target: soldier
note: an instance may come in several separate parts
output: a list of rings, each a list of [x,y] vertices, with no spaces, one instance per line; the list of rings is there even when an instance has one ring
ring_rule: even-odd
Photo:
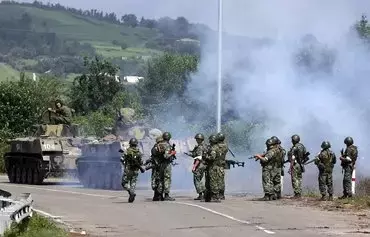
[[[274,188],[275,195],[277,199],[280,199],[281,197],[281,186],[282,178],[284,175],[284,159],[286,154],[286,150],[281,146],[281,142],[278,137],[275,136],[271,137],[271,138],[275,147],[280,151],[280,156],[277,156],[277,160],[275,162],[274,173],[273,171],[272,180]]]
[[[294,193],[294,198],[300,198],[302,193],[302,174],[303,174],[305,170],[303,165],[308,159],[305,146],[304,145],[300,143],[300,139],[299,135],[294,135],[291,137],[291,141],[293,145],[288,153],[288,158],[290,162],[290,168],[289,172],[291,175],[292,186]]]
[[[272,175],[274,171],[274,163],[280,156],[280,152],[273,144],[273,139],[269,139],[265,142],[267,150],[265,154],[257,154],[256,153],[255,158],[260,160],[260,163],[262,167],[262,179],[263,187],[265,195],[262,200],[266,201],[271,200],[275,200],[276,198],[273,187],[272,179]]]
[[[151,186],[154,193],[152,201],[163,201],[164,199],[163,195],[160,190],[162,189],[162,185],[160,181],[160,169],[158,157],[159,157],[159,146],[158,144],[163,141],[162,135],[156,138],[156,144],[152,147],[151,152],[151,156],[145,163],[145,165],[149,165],[146,168],[147,170],[150,169],[152,170],[151,177]]]
[[[319,170],[318,183],[319,181],[319,189],[322,196],[321,200],[324,201],[326,200],[326,185],[327,187],[327,191],[329,195],[329,199],[328,200],[332,201],[333,199],[333,182],[332,175],[334,166],[336,163],[336,157],[334,153],[330,150],[331,144],[327,141],[323,141],[321,145],[322,150],[321,151],[316,157],[315,162]]]
[[[209,140],[210,145],[205,158],[206,168],[205,179],[206,190],[205,201],[208,202],[221,202],[220,198],[219,198],[221,182],[220,178],[224,165],[222,162],[221,155],[217,145],[218,141],[216,135],[210,135]]]
[[[229,150],[228,145],[225,141],[225,137],[223,133],[218,133],[217,136],[218,143],[218,147],[221,153],[221,158],[223,162],[225,164],[226,156]],[[220,198],[221,200],[225,200],[225,194],[224,196],[225,190],[225,174],[224,165],[221,171],[221,175],[220,179],[221,183],[220,192]]]
[[[70,125],[71,123],[72,114],[72,110],[68,107],[65,105],[64,105],[62,101],[58,99],[58,100],[55,101],[55,105],[56,109],[54,111],[52,108],[48,108],[48,111],[50,111],[54,113],[54,116],[52,116],[52,121],[50,121],[54,124],[66,124]]]
[[[343,153],[343,148],[341,152],[342,154],[340,158],[341,162],[341,165],[344,171],[343,182],[343,196],[339,199],[350,198],[352,197],[352,175],[358,155],[358,151],[357,146],[353,145],[354,143],[353,138],[351,137],[346,137],[344,141],[347,147],[346,148],[344,152]]]
[[[204,175],[206,167],[203,158],[205,155],[207,151],[207,147],[205,143],[204,142],[204,135],[200,133],[199,133],[194,136],[197,143],[197,144],[191,153],[191,154],[194,159],[194,163],[192,173],[193,171],[193,179],[195,188],[198,194],[198,197],[193,199],[196,200],[200,200],[204,199],[205,186],[203,182],[202,182]]]
[[[160,189],[161,193],[164,193],[164,201],[174,201],[175,199],[169,196],[171,184],[172,164],[172,160],[175,155],[176,155],[176,151],[172,150],[171,146],[169,142],[171,138],[171,134],[168,132],[164,132],[162,136],[163,140],[163,141],[158,143],[160,157],[159,162],[160,160],[160,180],[162,188]]]
[[[141,167],[142,163],[143,165],[142,158],[142,154],[137,146],[138,142],[136,138],[131,138],[129,142],[129,147],[126,152],[122,157],[121,160],[124,164],[124,172],[122,178],[122,182],[121,182],[123,189],[128,191],[129,197],[128,202],[130,203],[134,202],[136,194],[135,195],[136,184],[138,176],[138,172]]]

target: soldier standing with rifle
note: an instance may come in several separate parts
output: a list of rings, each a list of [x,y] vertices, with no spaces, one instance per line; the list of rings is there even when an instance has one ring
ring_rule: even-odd
[[[163,194],[159,191],[163,189],[162,184],[160,181],[160,163],[159,158],[160,154],[159,153],[159,143],[163,141],[163,140],[162,136],[160,136],[156,138],[156,144],[152,147],[151,152],[151,157],[143,164],[146,165],[146,170],[152,169],[151,178],[151,186],[154,193],[152,201],[163,201],[164,199]]]
[[[334,166],[336,163],[336,157],[334,153],[330,150],[331,144],[327,141],[323,141],[321,145],[322,150],[321,151],[318,155],[315,160],[315,164],[316,164],[319,170],[319,175],[318,179],[319,183],[319,189],[322,196],[321,201],[325,201],[326,199],[326,192],[328,192],[329,196],[329,201],[333,201],[333,180],[332,175]],[[327,189],[326,191],[326,187],[327,185]]]
[[[226,156],[229,150],[228,144],[225,141],[225,136],[223,133],[219,133],[215,136],[217,136],[218,144],[219,151],[221,152],[221,158],[224,164],[226,161]],[[220,169],[221,175],[220,180],[221,184],[220,191],[220,198],[221,200],[225,200],[225,171],[223,167],[221,171]]]
[[[197,143],[197,144],[191,152],[191,154],[184,153],[194,158],[192,173],[193,171],[193,180],[196,191],[198,193],[198,197],[193,199],[196,200],[203,200],[204,198],[205,186],[203,182],[202,182],[206,168],[203,158],[205,155],[207,151],[207,146],[204,141],[204,135],[200,133],[199,133],[194,136]]]
[[[346,147],[345,151],[341,150],[341,156],[340,158],[342,167],[344,172],[343,181],[343,196],[338,199],[352,198],[352,178],[353,170],[355,169],[355,165],[358,155],[358,150],[357,146],[354,145],[354,142],[352,137],[346,137],[344,141],[347,147]]]
[[[294,191],[294,198],[300,198],[302,193],[302,175],[305,171],[303,164],[307,162],[308,158],[305,146],[304,145],[300,143],[300,138],[298,135],[294,135],[291,137],[291,141],[293,145],[288,153],[288,159],[291,165],[290,164],[290,169],[288,173],[290,173],[292,182],[292,187]]]
[[[284,163],[285,159],[286,151],[281,145],[281,142],[278,137],[275,136],[271,137],[271,138],[275,147],[279,150],[280,154],[280,155],[276,157],[277,159],[275,163],[274,171],[272,177],[275,195],[277,199],[281,199],[281,187],[282,189],[281,183],[283,182],[284,172]]]
[[[172,163],[173,161],[176,157],[176,151],[175,151],[173,146],[171,146],[169,142],[171,138],[171,134],[168,132],[164,132],[162,136],[163,140],[163,141],[159,142],[158,146],[159,150],[159,157],[160,165],[159,163],[160,169],[160,182],[162,183],[162,187],[160,191],[161,195],[164,193],[164,197],[163,200],[166,201],[174,201],[175,199],[169,196],[171,184],[172,168]]]
[[[206,188],[205,199],[206,202],[221,202],[219,195],[220,193],[220,188],[222,184],[220,178],[222,170],[224,166],[222,162],[221,156],[220,152],[218,148],[218,140],[216,135],[211,135],[209,138],[209,142],[210,146],[205,157],[206,170],[205,175],[205,184]]]
[[[265,194],[262,200],[267,201],[276,199],[274,192],[273,184],[272,179],[272,175],[274,171],[274,164],[279,157],[280,159],[280,151],[275,147],[274,146],[273,140],[271,138],[266,141],[266,146],[267,150],[265,154],[257,154],[253,157],[255,157],[257,161],[259,158],[262,169],[262,179],[263,189]]]
[[[129,197],[128,202],[130,203],[134,202],[136,194],[135,195],[136,184],[138,176],[138,173],[139,169],[142,173],[146,171],[140,166],[143,164],[142,159],[142,154],[137,146],[138,142],[136,138],[131,138],[129,142],[130,147],[127,149],[126,154],[123,154],[121,161],[124,165],[124,172],[122,178],[122,182],[121,182],[123,189],[128,191]],[[120,150],[121,153],[124,150]]]

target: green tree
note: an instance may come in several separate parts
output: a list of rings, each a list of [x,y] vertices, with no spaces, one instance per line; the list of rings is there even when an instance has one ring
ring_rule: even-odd
[[[72,86],[71,91],[72,104],[78,114],[85,114],[91,111],[96,111],[101,108],[109,104],[113,99],[118,92],[121,91],[121,86],[120,82],[116,81],[115,76],[118,72],[119,68],[116,66],[105,60],[101,60],[97,57],[90,61],[86,58],[85,59],[84,64],[87,70],[87,72],[75,78]]]
[[[199,58],[195,56],[189,55],[171,54],[167,53],[150,61],[147,66],[147,73],[144,80],[139,82],[139,87],[144,104],[160,103],[174,95],[182,97],[191,78],[191,74],[197,71],[198,62]]]
[[[360,38],[367,39],[369,38],[370,32],[370,27],[368,23],[367,17],[364,15],[362,15],[362,17],[360,21],[356,23],[355,27]]]

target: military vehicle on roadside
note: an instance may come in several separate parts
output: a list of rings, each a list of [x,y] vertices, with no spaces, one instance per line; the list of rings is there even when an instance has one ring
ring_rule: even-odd
[[[138,147],[144,155],[143,160],[149,159],[151,151],[157,137],[162,135],[162,131],[158,129],[152,129],[146,124],[136,120],[134,118],[135,111],[130,108],[123,108],[118,114],[115,127],[107,129],[112,133],[97,141],[91,142],[81,145],[81,155],[76,161],[79,180],[84,186],[88,188],[111,189],[115,190],[122,189],[121,182],[123,167],[120,159],[122,154],[118,151],[121,149],[125,152],[129,145],[129,140],[134,137],[139,141]],[[188,152],[191,141],[170,140],[171,142],[176,144],[176,149],[179,155],[184,152]],[[191,138],[190,140],[195,140]]]
[[[4,154],[5,166],[10,183],[35,184],[41,184],[43,180],[52,175],[59,176],[67,173],[74,174],[77,172],[75,161],[80,154],[80,145],[95,139],[79,137],[79,126],[75,124],[68,125],[64,124],[49,124],[44,118],[46,113],[50,123],[51,111],[45,111],[42,116],[43,123],[34,126],[29,137],[11,139],[7,141],[10,146],[10,151]]]

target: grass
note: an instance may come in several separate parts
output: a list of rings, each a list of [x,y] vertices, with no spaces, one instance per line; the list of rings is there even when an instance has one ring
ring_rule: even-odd
[[[51,237],[49,236],[58,237],[65,237],[69,236],[69,233],[50,220],[35,213],[32,218],[24,220],[21,224],[17,225],[15,224],[8,230],[4,233],[4,237]]]
[[[0,5],[0,19],[19,19],[23,13],[27,12],[31,17],[34,31],[39,32],[55,32],[60,38],[82,41],[84,40],[102,42],[111,42],[116,39],[119,42],[125,42],[130,47],[144,47],[144,45],[148,40],[158,36],[159,32],[155,29],[151,29],[140,27],[133,28],[121,25],[113,24],[86,17],[80,16],[70,13],[62,11],[42,9],[30,6],[8,5]],[[42,24],[46,22],[46,26]]]

